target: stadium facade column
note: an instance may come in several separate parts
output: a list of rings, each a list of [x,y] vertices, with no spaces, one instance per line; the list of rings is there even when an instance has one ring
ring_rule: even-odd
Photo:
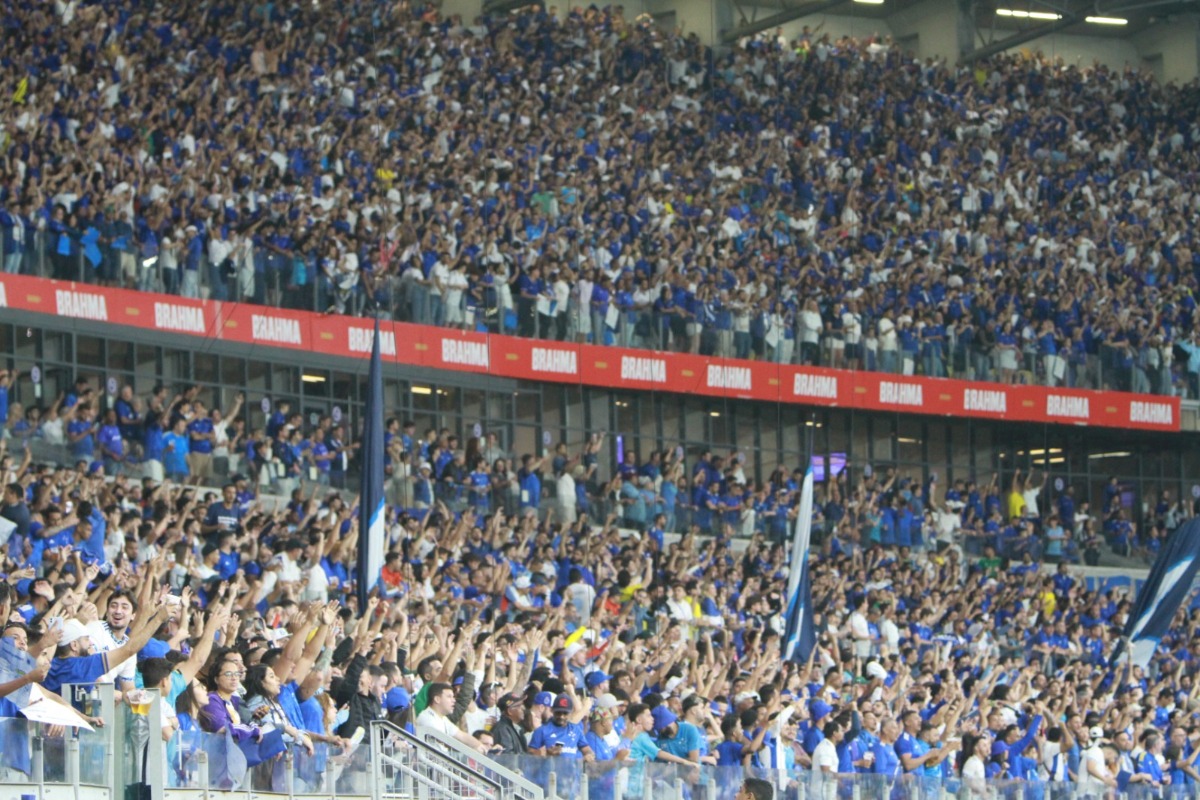
[[[445,16],[459,15],[465,24],[471,24],[483,11],[483,0],[440,0],[439,4],[441,13]]]
[[[933,57],[943,59],[951,65],[958,63],[961,53],[971,50],[974,35],[973,14],[973,0],[925,0],[906,8],[888,17],[888,24],[895,40],[912,49],[920,59]],[[965,22],[961,18],[961,5],[972,6],[971,15]]]
[[[733,27],[735,23],[734,4],[729,0],[636,0],[624,4],[626,19],[632,18],[642,13],[648,13],[667,28],[679,28],[684,35],[695,34],[704,45],[722,47],[721,32]]]

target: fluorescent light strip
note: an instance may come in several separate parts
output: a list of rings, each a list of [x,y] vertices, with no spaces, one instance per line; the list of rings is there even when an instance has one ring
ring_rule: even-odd
[[[1026,18],[1030,19],[1054,21],[1062,19],[1061,15],[1048,12],[1027,11],[1001,8],[996,10],[997,16],[1016,18]]]
[[[1085,18],[1086,22],[1095,24],[1114,25],[1124,25],[1128,24],[1128,20],[1123,18],[1090,16]]]
[[[882,5],[884,2],[884,0],[854,0],[854,2],[862,4],[875,5]]]

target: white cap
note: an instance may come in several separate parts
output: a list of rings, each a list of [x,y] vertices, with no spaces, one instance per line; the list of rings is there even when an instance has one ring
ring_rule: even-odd
[[[887,671],[877,662],[871,662],[867,664],[866,673],[868,677],[873,678],[886,679],[887,675]]]
[[[584,650],[584,646],[577,642],[575,642],[565,648],[564,653],[564,657],[569,660],[579,653]]]
[[[59,640],[59,646],[65,646],[82,638],[90,636],[90,634],[84,625],[76,619],[70,619],[65,622],[62,629],[62,634]]]

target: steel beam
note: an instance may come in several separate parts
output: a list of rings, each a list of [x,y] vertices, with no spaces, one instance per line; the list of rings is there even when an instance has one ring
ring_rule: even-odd
[[[740,25],[723,32],[720,37],[724,44],[732,44],[743,37],[754,35],[799,18],[810,15],[824,12],[845,4],[849,0],[820,0],[820,1],[790,8],[759,20]]]
[[[482,7],[483,14],[497,14],[534,5],[545,6],[543,0],[485,0]]]
[[[1012,48],[1046,35],[1052,34],[1071,26],[1083,22],[1083,17],[1072,14],[1064,15],[1061,19],[1037,25],[963,54],[961,58],[962,63],[972,63],[978,60],[987,58]]]

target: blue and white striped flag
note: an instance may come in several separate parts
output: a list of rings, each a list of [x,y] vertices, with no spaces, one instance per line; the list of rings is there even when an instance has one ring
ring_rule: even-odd
[[[1157,556],[1149,575],[1138,594],[1132,611],[1127,620],[1122,639],[1118,641],[1111,661],[1132,658],[1134,664],[1145,667],[1168,631],[1179,608],[1188,598],[1200,564],[1200,519],[1193,519],[1171,534]],[[1129,653],[1121,652],[1127,645]]]
[[[784,661],[807,662],[816,644],[816,634],[812,605],[808,563],[812,527],[814,479],[811,467],[805,473],[799,505],[789,569],[785,634],[782,645]]]
[[[387,542],[384,487],[384,413],[379,323],[376,319],[368,380],[368,392],[364,410],[363,459],[360,504],[360,534],[357,564],[357,597],[360,611],[366,609],[368,597],[380,579]]]

